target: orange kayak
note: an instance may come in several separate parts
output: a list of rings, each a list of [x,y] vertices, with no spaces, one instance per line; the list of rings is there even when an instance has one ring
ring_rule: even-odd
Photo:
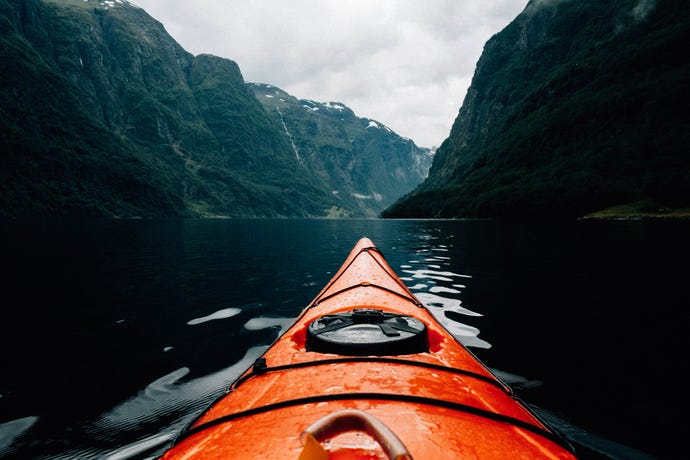
[[[251,367],[232,384],[227,393],[216,401],[185,430],[162,456],[164,460],[196,458],[310,460],[341,459],[491,459],[522,458],[576,459],[571,446],[515,396],[509,388],[444,328],[396,275],[372,241],[363,237],[355,246],[339,270],[294,322]]]

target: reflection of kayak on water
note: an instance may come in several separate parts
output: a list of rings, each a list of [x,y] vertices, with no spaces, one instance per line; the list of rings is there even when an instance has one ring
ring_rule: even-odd
[[[484,365],[443,327],[391,269],[380,252],[368,238],[361,238],[339,270],[288,330],[241,376],[233,383],[228,393],[214,403],[183,432],[164,455],[164,459],[193,458],[301,459],[354,458],[363,459],[396,458],[437,459],[474,458],[575,458],[571,446],[533,411],[514,396],[510,388]]]

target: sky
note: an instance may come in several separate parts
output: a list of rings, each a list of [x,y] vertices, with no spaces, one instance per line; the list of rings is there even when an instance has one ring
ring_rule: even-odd
[[[486,41],[505,27],[525,8],[527,0],[194,0],[129,0],[163,24],[169,34],[186,50],[194,55],[209,54],[237,61],[245,81],[273,85],[300,99],[344,103],[360,117],[374,119],[422,147],[438,147],[448,136],[471,81],[476,65]]]

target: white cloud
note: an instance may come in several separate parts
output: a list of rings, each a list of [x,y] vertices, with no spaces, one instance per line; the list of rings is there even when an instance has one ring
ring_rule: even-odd
[[[378,120],[402,136],[412,138],[419,146],[438,146],[447,136],[465,95],[484,44],[492,35],[500,31],[524,9],[528,0],[346,0],[244,0],[131,0],[164,25],[173,38],[192,54],[207,53],[237,61],[246,81],[272,84],[301,99],[343,102],[359,116]]]

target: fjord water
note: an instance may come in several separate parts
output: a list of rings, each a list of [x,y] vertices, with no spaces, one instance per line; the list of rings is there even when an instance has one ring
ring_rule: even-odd
[[[366,235],[380,248],[393,268],[443,323],[484,362],[513,387],[518,395],[559,428],[578,447],[582,458],[682,458],[688,425],[682,377],[687,372],[688,276],[690,221],[654,221],[334,220],[191,220],[118,220],[7,222],[0,223],[3,260],[3,318],[0,324],[0,458],[155,458],[161,447],[222,392],[283,331],[332,276],[359,238]]]

